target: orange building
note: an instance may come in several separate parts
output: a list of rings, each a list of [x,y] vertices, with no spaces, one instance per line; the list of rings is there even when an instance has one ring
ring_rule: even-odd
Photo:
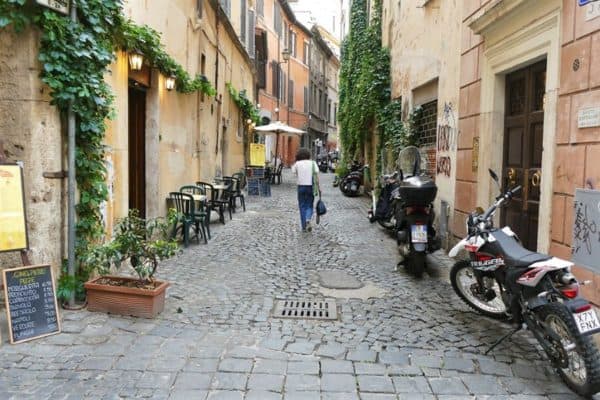
[[[311,32],[297,21],[294,14],[285,0],[256,0],[256,14],[257,18],[255,43],[256,51],[258,101],[262,122],[281,121],[299,129],[306,130],[308,117],[309,57]],[[295,153],[300,146],[308,146],[305,138],[281,136],[268,136],[264,139],[267,150],[267,160],[272,160],[276,154],[281,155],[284,165],[290,166],[295,160]]]

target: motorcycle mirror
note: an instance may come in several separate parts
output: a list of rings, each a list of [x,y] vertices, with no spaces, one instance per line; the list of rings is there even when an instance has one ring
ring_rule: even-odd
[[[402,182],[404,179],[404,177],[402,169],[400,169],[399,172],[399,178]]]
[[[477,206],[475,210],[475,211],[478,215],[482,215],[485,212],[483,208],[479,206]]]

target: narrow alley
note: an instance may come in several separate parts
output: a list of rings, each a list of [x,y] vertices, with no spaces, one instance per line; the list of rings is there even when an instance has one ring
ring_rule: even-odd
[[[171,282],[165,309],[155,320],[130,318],[83,311],[62,311],[63,333],[23,344],[0,346],[0,399],[109,399],[132,398],[173,399],[319,400],[482,399],[577,399],[544,362],[530,333],[521,332],[486,356],[483,352],[510,327],[470,311],[454,294],[447,278],[450,261],[441,254],[430,258],[429,274],[418,281],[396,267],[397,250],[394,242],[381,227],[367,223],[368,198],[345,198],[332,184],[333,174],[322,175],[327,214],[311,234],[300,230],[295,190],[289,171],[285,170],[282,185],[272,187],[272,197],[246,196],[247,212],[238,211],[225,225],[212,222],[213,239],[207,244],[193,244],[161,267],[158,277]],[[279,300],[327,301],[337,306],[337,320],[279,318],[272,314]],[[3,339],[7,337],[5,314],[0,314]]]

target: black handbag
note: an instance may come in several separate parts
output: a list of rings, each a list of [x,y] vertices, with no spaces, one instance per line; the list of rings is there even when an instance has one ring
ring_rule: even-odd
[[[323,201],[319,198],[316,205],[316,214],[320,216],[326,214],[327,210],[325,205]]]

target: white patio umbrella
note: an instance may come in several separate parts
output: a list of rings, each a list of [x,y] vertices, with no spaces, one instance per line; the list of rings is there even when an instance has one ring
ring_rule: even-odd
[[[290,136],[297,136],[299,137],[306,133],[305,131],[292,127],[280,121],[276,121],[267,125],[259,126],[254,128],[255,131],[260,134],[276,134],[276,153],[278,150],[279,135]],[[275,156],[277,157],[277,153]]]

